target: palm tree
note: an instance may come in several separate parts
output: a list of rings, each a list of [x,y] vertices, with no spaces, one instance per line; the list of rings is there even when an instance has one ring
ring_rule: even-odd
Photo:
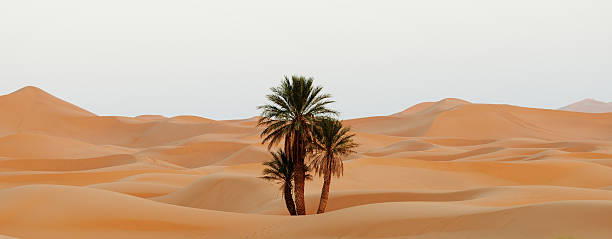
[[[319,120],[318,126],[314,132],[315,140],[311,146],[312,158],[311,166],[317,175],[324,177],[324,182],[321,193],[319,205],[317,213],[324,213],[327,205],[332,175],[339,177],[343,174],[343,163],[342,158],[351,154],[355,153],[354,149],[358,146],[353,140],[354,134],[350,132],[350,127],[343,127],[342,123],[335,119],[326,117]]]
[[[296,215],[295,205],[293,200],[292,189],[292,184],[294,168],[293,162],[288,159],[286,154],[282,149],[275,153],[271,152],[273,158],[269,161],[264,162],[263,165],[267,167],[262,172],[263,176],[260,178],[270,181],[277,181],[277,183],[281,184],[281,188],[283,192],[283,196],[288,210],[291,215]]]
[[[280,149],[275,153],[271,151],[272,159],[261,164],[267,167],[261,173],[265,176],[259,177],[269,181],[275,181],[279,184],[281,184],[281,188],[286,205],[290,215],[297,215],[296,213],[295,204],[293,200],[292,188],[293,188],[292,183],[293,179],[294,165],[288,158],[284,150]],[[313,178],[309,173],[310,169],[307,165],[306,168],[306,179],[309,180]]]
[[[271,104],[259,106],[262,116],[258,122],[258,126],[264,126],[265,128],[261,134],[264,143],[268,143],[268,149],[284,140],[284,149],[288,157],[294,164],[294,185],[296,212],[299,215],[305,215],[304,188],[306,174],[304,161],[307,147],[311,143],[313,131],[317,118],[328,115],[335,115],[337,112],[328,108],[327,105],[335,101],[330,100],[331,95],[321,93],[323,87],[313,86],[313,79],[300,76],[292,76],[291,79],[285,77],[280,86],[271,88],[272,94],[266,95]]]

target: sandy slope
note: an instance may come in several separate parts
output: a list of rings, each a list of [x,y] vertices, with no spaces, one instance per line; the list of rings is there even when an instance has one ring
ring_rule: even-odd
[[[156,115],[132,117],[97,116],[34,87],[27,87],[8,95],[0,96],[0,232],[0,238],[231,238],[482,238],[610,238],[612,228],[612,113],[594,114],[526,108],[504,105],[475,104],[458,99],[421,103],[394,115],[347,120],[356,132],[360,147],[357,154],[345,162],[345,175],[334,179],[327,214],[288,218],[277,184],[257,179],[262,169],[261,162],[269,158],[266,148],[259,143],[259,129],[254,128],[257,118],[217,121],[194,116],[167,117]],[[322,181],[316,178],[306,185],[307,210],[312,214],[317,206]]]
[[[0,206],[1,229],[4,234],[31,237],[144,238],[200,238],[204,237],[225,238],[271,237],[288,238],[356,237],[361,238],[397,237],[430,238],[553,238],[570,235],[579,238],[606,238],[612,226],[609,216],[612,211],[612,202],[602,200],[581,200],[541,203],[510,207],[485,207],[455,204],[446,202],[401,202],[370,204],[343,209],[325,214],[305,217],[267,216],[252,214],[240,214],[179,207],[108,191],[64,186],[31,185],[9,189],[0,193],[0,198],[5,203]],[[46,217],[39,217],[42,212]],[[38,230],[27,230],[34,227]]]

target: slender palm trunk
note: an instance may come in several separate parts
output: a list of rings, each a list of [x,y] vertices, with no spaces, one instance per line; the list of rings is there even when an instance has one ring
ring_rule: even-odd
[[[303,140],[301,136],[298,136],[294,138],[295,146],[293,152],[295,159],[294,171],[295,193],[295,203],[297,215],[305,215],[306,213],[304,197],[305,177],[304,162],[305,150],[305,146]]]
[[[287,183],[286,181],[283,187],[284,198],[285,200],[286,206],[291,216],[296,215],[298,215],[296,213],[295,204],[293,199],[292,190],[292,184],[290,179]]]
[[[331,181],[331,172],[330,174],[329,172],[324,175],[324,183],[322,188],[320,200],[319,205],[317,212],[317,214],[324,213],[326,209],[329,193]]]

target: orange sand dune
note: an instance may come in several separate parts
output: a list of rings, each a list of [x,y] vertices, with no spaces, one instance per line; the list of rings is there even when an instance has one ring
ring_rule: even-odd
[[[242,135],[253,134],[258,131],[252,127],[244,127],[229,125],[206,119],[178,118],[172,118],[165,121],[161,121],[141,132],[134,139],[129,145],[135,147],[148,147],[169,144],[173,142],[187,139],[193,137],[209,134],[233,134]]]
[[[146,115],[134,117],[99,116],[55,97],[35,87],[27,87],[0,97],[0,221],[0,238],[346,238],[411,238],[415,239],[464,238],[538,238],[609,239],[612,231],[612,113],[585,113],[538,109],[506,105],[477,104],[453,98],[418,104],[394,115],[354,119],[343,121],[354,129],[359,147],[356,154],[346,159],[344,176],[332,180],[328,210],[325,214],[289,217],[278,184],[258,178],[263,169],[262,162],[270,159],[266,146],[260,143],[257,118],[217,121],[195,116],[166,117],[158,115]],[[316,177],[307,183],[305,193],[308,214],[315,214],[323,180]]]
[[[201,237],[228,238],[242,237],[279,238],[326,238],[338,236],[363,238],[368,237],[456,238],[465,237],[488,238],[554,238],[568,235],[585,238],[603,238],[611,232],[612,224],[608,219],[612,209],[612,203],[605,200],[582,200],[541,203],[510,207],[480,207],[441,202],[402,202],[371,204],[348,208],[321,215],[303,217],[269,216],[233,213],[187,208],[165,204],[113,192],[75,187],[34,185],[1,190],[0,197],[5,204],[0,205],[0,221],[8,222],[0,225],[0,229],[5,235],[25,237],[72,237],[105,238],[109,237],[132,238],[196,238]],[[72,213],[65,213],[65,208],[70,208]],[[44,212],[46,217],[40,217],[40,212]],[[42,196],[46,200],[35,200]],[[18,208],[29,208],[25,212]],[[38,230],[27,230],[34,226]]]
[[[91,185],[89,187],[108,190],[109,191],[117,192],[129,195],[146,198],[163,196],[174,192],[180,189],[180,187],[167,184],[154,183],[140,182],[124,182],[121,181],[117,182],[104,183]]]
[[[206,176],[181,190],[169,195],[154,199],[157,201],[183,206],[231,212],[251,212],[254,210],[261,210],[263,206],[270,201],[278,198],[278,187],[250,175],[219,173]],[[230,204],[226,201],[232,201],[236,203]]]
[[[157,121],[166,120],[167,118],[161,115],[140,115],[133,118],[145,121]]]
[[[474,138],[488,139],[493,138],[526,137],[550,140],[581,139],[612,140],[612,113],[600,114],[592,114],[527,108],[505,105],[490,105],[472,104],[463,106],[457,109],[441,113],[434,121],[425,136],[436,137],[443,136],[447,137]]]
[[[433,121],[441,113],[459,108],[464,105],[469,104],[469,102],[457,99],[445,99],[438,102],[428,104],[418,105],[403,112],[398,113],[391,116],[381,116],[350,120],[344,121],[349,125],[359,132],[397,136],[424,136],[430,128]]]
[[[169,119],[168,120],[169,122],[182,123],[207,123],[214,122],[214,120],[204,118],[196,116],[177,116]]]
[[[117,181],[120,182],[141,182],[158,183],[171,185],[175,186],[184,187],[194,182],[203,176],[202,175],[196,174],[189,174],[183,173],[185,174],[169,173],[142,173],[123,178]]]
[[[122,154],[118,155],[114,155],[94,158],[70,159],[10,159],[0,160],[0,168],[27,171],[74,171],[103,168],[133,163],[138,161],[132,155],[126,154]]]
[[[95,145],[82,142],[73,139],[56,137],[51,136],[23,133],[25,134],[18,134],[10,135],[0,138],[0,156],[4,157],[19,158],[40,158],[44,157],[61,158],[74,158],[91,156],[96,157],[114,154],[131,153],[133,150],[111,145]]]
[[[350,125],[356,130],[371,133],[397,136],[412,137],[424,136],[429,137],[450,137],[470,139],[532,138],[550,140],[588,139],[601,140],[612,140],[612,113],[593,114],[529,108],[505,105],[470,104],[450,99],[446,99],[418,111],[411,111],[390,116],[384,116],[350,120],[345,122]]]
[[[247,144],[232,142],[224,142],[215,141],[211,142],[205,142],[194,144],[175,146],[163,146],[154,148],[138,153],[138,155],[158,159],[177,165],[188,168],[195,168],[213,164],[226,159],[236,152],[243,150],[249,146]]]
[[[408,115],[417,113],[425,111],[430,111],[433,109],[440,108],[448,110],[466,104],[470,104],[470,102],[463,100],[455,98],[448,98],[442,100],[438,102],[425,102],[414,105],[403,111],[392,115],[398,117],[404,117]]]

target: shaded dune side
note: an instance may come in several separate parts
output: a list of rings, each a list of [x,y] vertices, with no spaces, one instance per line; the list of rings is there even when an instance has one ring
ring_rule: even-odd
[[[215,173],[204,177],[196,181],[190,185],[174,193],[162,197],[154,198],[154,200],[175,205],[221,211],[236,212],[253,212],[261,209],[265,204],[279,196],[278,187],[261,179],[248,175],[225,173]]]

